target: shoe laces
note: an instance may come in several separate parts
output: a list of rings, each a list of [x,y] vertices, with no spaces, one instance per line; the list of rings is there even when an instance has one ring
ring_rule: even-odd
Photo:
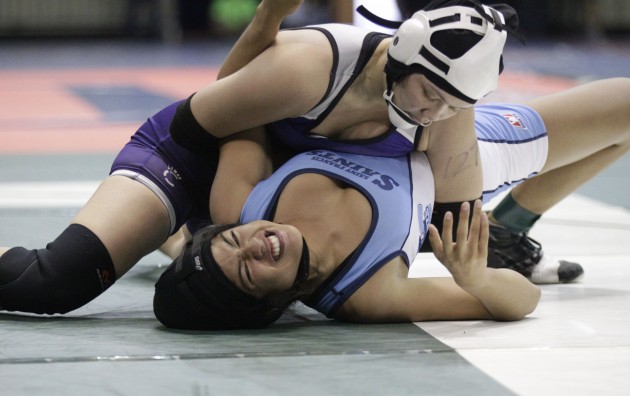
[[[494,249],[494,253],[512,268],[522,273],[531,273],[535,265],[538,264],[542,256],[542,248],[539,242],[528,236],[526,232],[520,233],[512,233],[505,229],[502,229],[509,234],[500,239],[506,238],[500,244],[504,246],[509,246],[512,252],[517,254],[511,254],[503,249],[498,247]]]
[[[518,251],[527,257],[527,259],[532,261],[532,265],[536,265],[540,260],[542,256],[542,247],[540,243],[527,235],[527,233],[521,233],[517,235],[516,242],[515,246]]]

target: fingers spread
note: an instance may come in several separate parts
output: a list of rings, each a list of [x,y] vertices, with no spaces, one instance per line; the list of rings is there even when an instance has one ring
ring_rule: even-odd
[[[443,254],[443,246],[442,241],[440,237],[439,232],[433,224],[429,224],[429,240],[431,244],[433,252],[437,259],[441,261]]]
[[[442,239],[444,246],[448,246],[452,245],[453,241],[453,215],[449,210],[444,216],[442,232]]]
[[[468,240],[468,223],[470,215],[469,216],[470,210],[470,206],[468,202],[463,202],[460,208],[458,225],[457,230],[457,241],[463,244]]]
[[[474,204],[474,208],[473,215],[471,220],[468,238],[471,243],[477,243],[479,238],[480,227],[482,211],[482,205],[480,200],[476,200]]]
[[[487,214],[484,212],[482,212],[480,224],[480,234],[478,242],[478,249],[481,256],[487,257],[488,252],[489,234],[489,220]]]

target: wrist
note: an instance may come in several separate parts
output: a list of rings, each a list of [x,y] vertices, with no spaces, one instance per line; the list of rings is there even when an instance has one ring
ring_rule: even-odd
[[[462,289],[475,296],[482,295],[488,288],[490,280],[491,275],[486,268],[482,273],[477,275],[473,277],[468,277],[465,279],[455,279],[456,282]]]

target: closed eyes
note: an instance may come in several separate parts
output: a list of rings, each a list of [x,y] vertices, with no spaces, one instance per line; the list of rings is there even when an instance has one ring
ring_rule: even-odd
[[[238,248],[239,246],[240,248],[240,243],[236,235],[232,229],[230,232],[230,233],[234,242]]]
[[[242,286],[247,290],[252,290],[255,285],[254,285],[250,270],[246,263],[241,259],[239,257],[237,264],[237,275],[239,279]],[[230,230],[230,238],[227,238],[225,235],[221,234],[222,239],[231,246],[236,248],[240,248],[240,242],[236,233],[232,230]]]

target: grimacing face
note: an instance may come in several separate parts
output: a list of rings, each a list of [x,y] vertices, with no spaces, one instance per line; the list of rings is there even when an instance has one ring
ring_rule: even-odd
[[[222,271],[238,288],[255,297],[260,298],[270,293],[288,290],[294,283],[298,269],[303,247],[302,235],[296,227],[261,220],[240,225],[222,232],[213,238],[211,245],[212,254]]]
[[[462,109],[471,108],[473,105],[455,97],[441,89],[427,79],[425,75],[418,73],[414,73],[405,77],[399,82],[394,84],[394,101],[395,105],[404,111],[411,119],[415,120],[418,124],[442,120],[452,116]]]

